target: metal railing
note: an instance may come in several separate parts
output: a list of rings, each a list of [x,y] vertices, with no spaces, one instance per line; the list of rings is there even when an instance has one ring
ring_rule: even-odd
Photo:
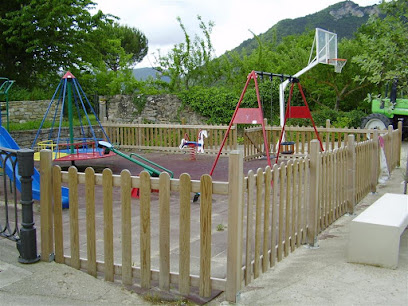
[[[34,174],[34,151],[29,149],[23,149],[17,150],[0,147],[0,165],[2,172],[3,180],[2,189],[0,186],[0,202],[2,202],[0,213],[0,236],[11,240],[16,241],[18,250],[20,254],[18,261],[22,263],[33,263],[39,260],[37,252],[36,229],[34,225],[33,210],[32,185],[32,178]],[[21,211],[21,228],[19,225],[19,214]],[[17,204],[19,199],[21,206]],[[21,190],[18,195],[17,189]]]

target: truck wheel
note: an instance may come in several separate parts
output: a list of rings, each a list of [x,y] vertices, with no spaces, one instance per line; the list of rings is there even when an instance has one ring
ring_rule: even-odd
[[[361,128],[364,129],[378,129],[382,130],[383,129],[387,129],[389,125],[393,124],[392,123],[391,119],[381,114],[370,114],[370,115],[362,119]]]

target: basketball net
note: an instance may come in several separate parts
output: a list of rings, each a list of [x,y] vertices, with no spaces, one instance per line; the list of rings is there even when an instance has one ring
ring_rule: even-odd
[[[328,60],[328,64],[330,64],[334,66],[335,68],[335,72],[337,73],[341,73],[342,69],[345,65],[347,63],[347,59],[342,59],[338,58],[336,59],[330,59]]]

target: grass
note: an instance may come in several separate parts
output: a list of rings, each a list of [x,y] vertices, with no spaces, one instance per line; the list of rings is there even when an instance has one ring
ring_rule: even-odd
[[[41,123],[42,120],[35,120],[33,121],[29,121],[22,123],[14,123],[10,122],[9,125],[9,130],[12,131],[32,130],[36,130],[40,127]],[[52,121],[50,121],[46,120],[44,123],[42,128],[47,129],[45,128],[50,128],[52,125]],[[94,115],[88,115],[89,118],[92,125],[96,125],[97,121]],[[67,118],[63,118],[65,119],[62,122],[62,127],[68,127],[69,123]],[[73,125],[76,126],[80,126],[80,122],[78,118],[73,120]],[[89,125],[85,117],[82,120],[84,126],[85,126]],[[54,126],[59,126],[59,122],[56,122]]]
[[[147,294],[143,296],[144,300],[154,305],[165,305],[178,306],[182,306],[197,305],[185,298],[181,298],[173,300],[169,300],[161,298],[159,295],[153,294]]]

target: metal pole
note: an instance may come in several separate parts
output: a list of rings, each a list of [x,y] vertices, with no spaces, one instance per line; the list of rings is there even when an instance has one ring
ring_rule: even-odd
[[[21,200],[20,202],[22,206],[22,227],[20,230],[20,239],[17,243],[17,248],[20,254],[18,261],[21,263],[36,263],[40,258],[37,254],[36,227],[34,227],[33,210],[32,185],[32,177],[34,174],[34,151],[29,149],[22,149],[17,152],[18,172],[21,177],[20,179],[21,183]]]
[[[67,81],[68,104],[68,114],[69,124],[70,144],[70,154],[74,154],[74,144],[73,146],[74,141],[73,122],[73,114],[72,95],[72,84],[71,86],[72,79],[68,78]]]

